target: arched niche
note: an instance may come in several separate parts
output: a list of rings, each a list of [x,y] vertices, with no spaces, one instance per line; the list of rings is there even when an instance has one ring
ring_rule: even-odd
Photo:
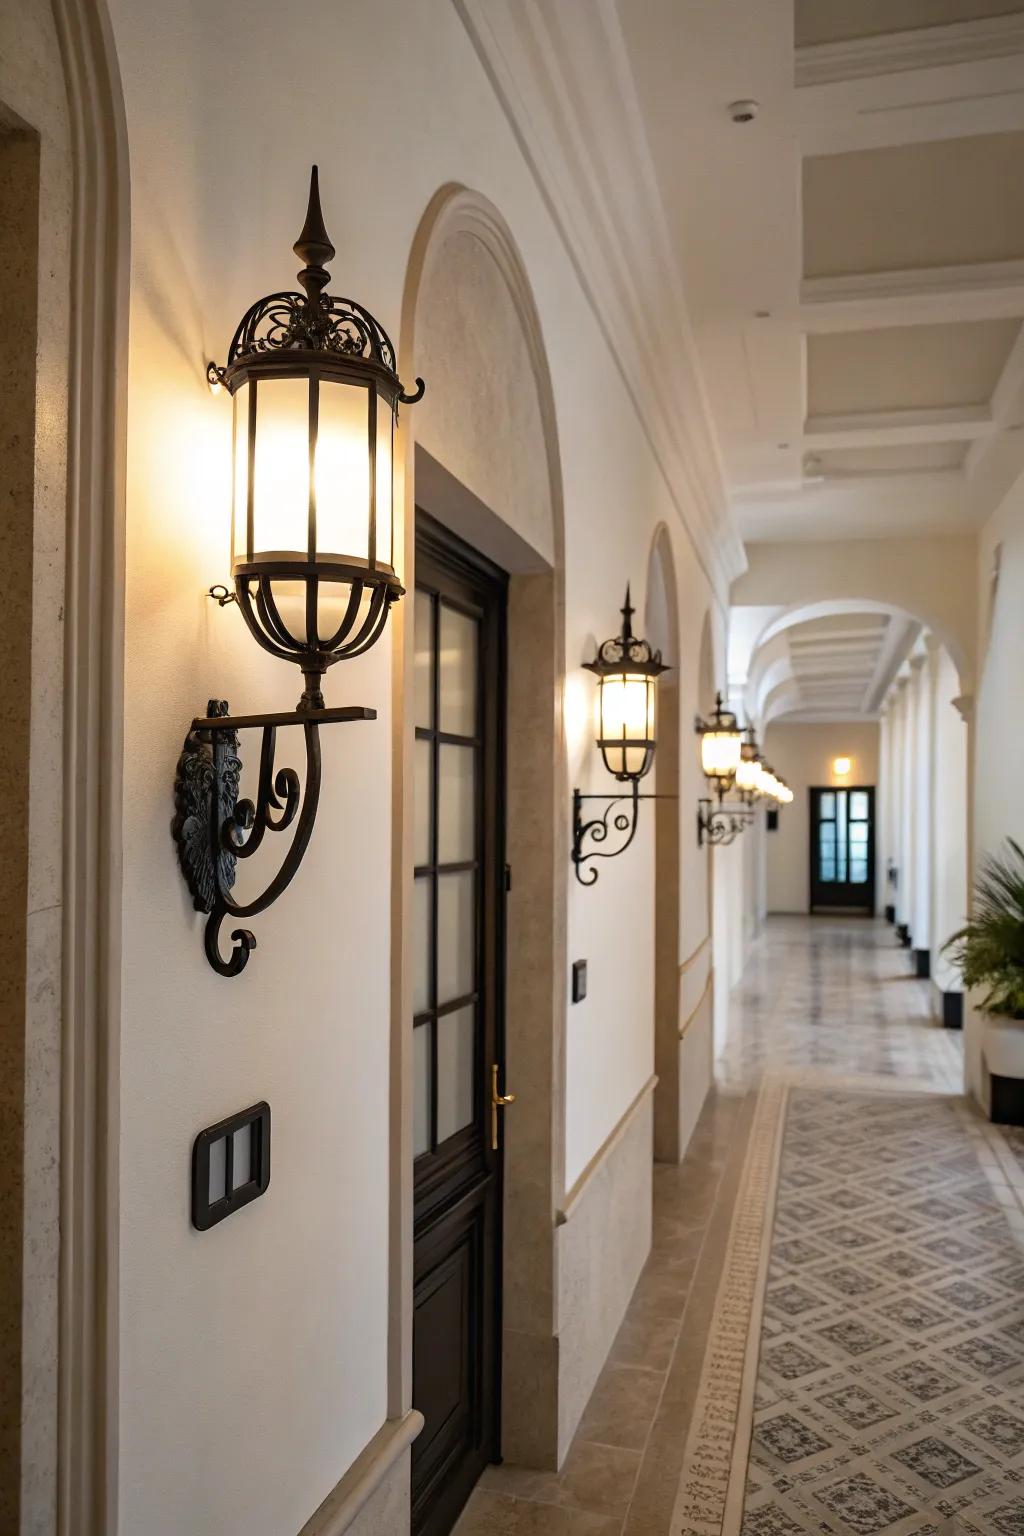
[[[519,253],[508,227],[490,202],[465,187],[447,186],[432,198],[414,240],[405,288],[400,352],[404,376],[423,375],[428,392],[406,422],[406,509],[403,568],[409,588],[414,581],[415,513],[417,505],[508,571],[507,851],[513,874],[507,917],[506,1029],[508,1082],[520,1097],[506,1123],[504,1177],[502,1449],[506,1458],[529,1466],[556,1465],[559,1452],[555,1213],[564,1192],[564,1076],[568,790],[561,708],[564,679],[564,595],[562,491],[553,395],[537,310]],[[396,669],[396,701],[393,1042],[400,1098],[392,1144],[393,1186],[391,1413],[406,1412],[411,1401],[411,1064],[410,947],[412,731],[402,708],[403,678],[411,675],[412,639],[408,624],[399,626],[405,666]]]

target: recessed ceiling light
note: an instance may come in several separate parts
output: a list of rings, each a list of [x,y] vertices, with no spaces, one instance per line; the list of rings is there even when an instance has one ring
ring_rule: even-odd
[[[741,124],[749,123],[755,119],[759,111],[759,103],[752,99],[742,99],[731,102],[727,108],[731,119],[734,123]]]

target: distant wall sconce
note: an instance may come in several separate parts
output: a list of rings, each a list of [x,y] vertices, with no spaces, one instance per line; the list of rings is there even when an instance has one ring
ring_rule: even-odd
[[[846,756],[838,756],[833,761],[832,768],[834,777],[840,778],[850,776],[852,764],[850,758]]]
[[[293,249],[304,265],[297,278],[304,292],[276,292],[261,299],[245,313],[231,341],[225,366],[208,365],[210,386],[224,386],[233,398],[233,495],[231,548],[232,593],[219,586],[209,592],[221,605],[236,603],[249,630],[262,649],[299,667],[305,684],[295,712],[230,717],[226,701],[210,701],[206,715],[193,720],[177,768],[173,833],[182,870],[196,909],[208,914],[204,946],[210,965],[222,976],[238,975],[257,941],[246,926],[232,930],[233,949],[226,960],[219,951],[219,930],[227,916],[243,921],[269,908],[294,877],[310,840],[321,787],[320,725],[377,717],[373,708],[326,708],[321,685],[328,667],[366,652],[379,638],[403,589],[394,566],[394,438],[399,403],[412,404],[423,396],[423,380],[407,395],[399,381],[393,344],[378,321],[361,304],[326,293],[334,248],[324,227],[316,166],[312,167],[305,225]],[[280,832],[295,822],[295,831],[285,861],[261,895],[244,905],[231,898],[237,861],[255,854],[267,831]],[[257,800],[239,799],[238,731],[262,729]],[[307,762],[304,785],[292,768],[275,770],[276,731],[301,725]]]
[[[617,857],[628,848],[636,834],[639,800],[659,797],[639,794],[638,783],[652,768],[657,742],[657,679],[668,668],[646,640],[633,636],[630,591],[627,586],[620,633],[602,643],[594,660],[583,665],[598,677],[597,742],[607,771],[628,789],[616,795],[583,794],[578,788],[573,792],[573,840],[571,856],[577,878],[582,885],[593,885],[599,876],[597,868],[582,869],[593,859]],[[583,804],[592,801],[607,802],[603,815],[585,821]],[[613,849],[603,848],[612,830],[624,835]],[[614,811],[624,800],[629,802],[624,810]]]
[[[697,830],[698,844],[727,845],[754,819],[754,807],[761,799],[773,801],[777,806],[791,803],[794,794],[762,758],[753,726],[741,731],[735,714],[723,707],[722,694],[717,693],[715,711],[707,721],[698,716],[694,725],[701,742],[701,766],[713,793],[713,798],[701,798],[698,803]],[[726,803],[726,797],[735,789],[739,803]]]

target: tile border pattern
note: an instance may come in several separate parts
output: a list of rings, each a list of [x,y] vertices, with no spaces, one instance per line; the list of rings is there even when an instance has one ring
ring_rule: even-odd
[[[774,1205],[788,1088],[780,1079],[766,1079],[760,1092],[728,1241],[722,1275],[700,1381],[671,1528],[681,1536],[719,1536],[726,1512],[737,1506],[742,1511],[743,1485],[760,1339],[760,1321],[771,1249],[770,1224]]]

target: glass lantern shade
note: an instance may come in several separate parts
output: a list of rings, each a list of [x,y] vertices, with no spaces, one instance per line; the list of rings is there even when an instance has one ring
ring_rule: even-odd
[[[735,784],[738,791],[745,794],[753,794],[757,792],[760,770],[762,766],[755,749],[753,755],[748,755],[746,743],[744,744],[739,764],[736,769]]]
[[[619,780],[638,779],[646,774],[652,765],[656,746],[656,678],[649,674],[630,672],[610,672],[600,677],[598,688],[598,744],[607,770]]]
[[[598,677],[597,718],[597,742],[606,768],[617,780],[636,782],[648,773],[653,764],[656,745],[656,703],[657,679],[667,668],[659,651],[652,650],[648,642],[633,635],[631,620],[634,612],[627,587],[620,634],[603,642],[594,661],[583,664]]]
[[[717,694],[715,712],[708,722],[699,721],[697,728],[701,738],[701,764],[704,774],[716,787],[721,796],[735,781],[742,757],[742,737],[734,713],[723,708],[722,695]]]
[[[210,372],[232,394],[234,411],[231,564],[236,599],[248,627],[265,650],[300,665],[307,685],[299,709],[323,708],[320,680],[329,666],[369,649],[383,632],[391,605],[404,592],[395,570],[394,451],[398,404],[418,401],[424,386],[406,395],[397,375],[394,347],[379,323],[360,304],[325,293],[329,278],[324,264],[336,254],[324,227],[314,166],[305,226],[293,250],[306,264],[297,276],[303,293],[278,292],[261,299],[247,311],[234,334],[225,368]]]

